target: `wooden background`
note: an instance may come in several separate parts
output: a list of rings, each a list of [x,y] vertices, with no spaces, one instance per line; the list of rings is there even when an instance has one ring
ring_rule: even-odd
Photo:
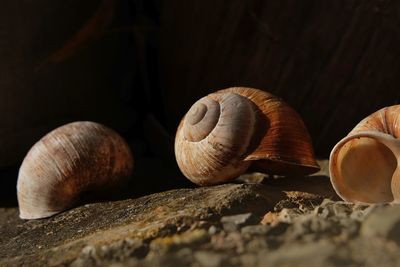
[[[356,123],[369,114],[382,107],[399,103],[400,93],[400,2],[385,0],[333,0],[327,1],[307,0],[303,1],[291,0],[269,1],[259,0],[215,0],[187,1],[171,0],[164,1],[162,10],[160,51],[161,55],[161,86],[165,99],[169,128],[173,128],[181,117],[195,100],[214,90],[239,85],[254,87],[269,91],[281,97],[297,110],[303,118],[312,136],[317,154],[321,157],[326,157],[335,143],[350,131]]]
[[[21,0],[9,0],[0,2],[0,163],[0,167],[10,166],[20,163],[30,147],[47,132],[67,122],[78,120],[93,120],[101,122],[118,129],[126,127],[128,119],[121,100],[119,88],[114,81],[115,71],[118,67],[118,53],[119,41],[114,34],[105,34],[98,38],[87,38],[86,43],[78,43],[76,35],[90,20],[101,6],[111,1],[94,0],[82,1],[75,0],[65,1],[37,0],[33,1]]]
[[[334,144],[344,136],[364,117],[382,107],[398,103],[400,98],[400,2],[387,0],[278,0],[167,0],[90,0],[86,1],[8,0],[0,3],[0,186],[3,197],[15,200],[15,183],[19,165],[30,147],[47,132],[64,123],[76,120],[93,120],[106,124],[123,135],[131,146],[137,160],[131,189],[138,195],[187,185],[176,164],[173,152],[173,139],[179,120],[196,100],[213,91],[232,86],[250,86],[270,91],[287,101],[302,117],[312,136],[317,156],[326,158]],[[101,23],[86,33],[85,41],[67,52],[62,60],[47,60],[60,51],[83,30],[105,4],[107,8],[100,18],[106,19],[111,13],[112,19],[106,23]]]

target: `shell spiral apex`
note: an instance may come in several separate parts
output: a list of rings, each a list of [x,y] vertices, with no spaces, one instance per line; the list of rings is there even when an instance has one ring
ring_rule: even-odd
[[[310,138],[303,122],[298,114],[284,102],[271,94],[257,89],[242,87],[234,87],[218,91],[200,99],[192,106],[182,120],[177,131],[175,141],[175,154],[178,165],[184,175],[193,182],[200,185],[212,185],[228,181],[235,178],[246,171],[250,166],[256,170],[276,174],[308,174],[320,169],[315,160]]]
[[[39,140],[30,150],[23,161],[19,171],[17,185],[17,195],[21,219],[35,219],[48,217],[73,207],[83,199],[87,199],[94,195],[108,194],[121,187],[132,173],[133,167],[133,157],[129,148],[121,136],[114,131],[100,124],[86,121],[80,121],[67,124],[52,131]]]
[[[339,196],[346,201],[357,203],[377,203],[400,202],[400,170],[399,166],[400,158],[400,105],[396,105],[381,109],[370,115],[361,121],[348,135],[335,145],[330,154],[329,168],[332,185]]]

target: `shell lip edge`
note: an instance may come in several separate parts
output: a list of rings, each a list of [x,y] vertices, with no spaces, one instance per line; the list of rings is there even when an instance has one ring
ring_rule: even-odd
[[[271,157],[251,157],[244,159],[247,161],[251,161],[252,163],[250,168],[256,170],[270,174],[285,175],[283,176],[299,175],[306,176],[317,172],[321,169],[318,163],[314,159],[313,162],[305,163],[295,161],[289,158]]]
[[[332,149],[329,158],[329,175],[331,184],[336,193],[340,198],[346,202],[355,204],[368,205],[381,203],[382,204],[396,203],[396,200],[394,199],[390,201],[374,201],[368,202],[359,200],[355,198],[348,197],[352,192],[342,186],[340,182],[342,178],[340,178],[341,176],[336,174],[338,166],[337,159],[337,155],[342,147],[349,141],[353,139],[360,138],[368,138],[377,139],[377,137],[381,137],[380,142],[382,138],[387,139],[388,137],[394,140],[398,139],[388,133],[384,133],[374,130],[367,130],[363,131],[354,133],[350,133],[339,141]],[[381,143],[387,146],[384,142]]]
[[[39,213],[40,212],[30,212],[19,209],[19,218],[25,220],[34,220],[45,219],[53,216],[62,212],[64,211],[43,211]]]

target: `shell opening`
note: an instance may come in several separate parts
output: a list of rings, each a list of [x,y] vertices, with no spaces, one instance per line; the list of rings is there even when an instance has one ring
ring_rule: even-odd
[[[333,150],[331,157],[332,162],[330,167],[332,183],[338,193],[343,199],[354,202],[371,203],[389,202],[393,201],[393,195],[391,187],[393,177],[396,172],[397,165],[397,161],[396,157],[390,148],[378,140],[371,137],[356,137],[345,142]]]

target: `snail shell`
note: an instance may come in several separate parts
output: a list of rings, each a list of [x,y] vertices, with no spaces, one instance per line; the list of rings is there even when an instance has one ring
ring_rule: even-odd
[[[337,143],[331,152],[329,166],[331,182],[338,195],[343,199],[350,202],[359,203],[380,203],[391,202],[400,200],[400,173],[399,169],[400,153],[400,110],[400,105],[396,105],[381,109],[361,121],[347,136]]]
[[[34,219],[48,217],[63,211],[72,207],[84,199],[88,199],[93,195],[101,195],[117,189],[123,184],[132,173],[133,165],[133,159],[130,149],[123,139],[114,131],[98,123],[84,121],[67,124],[56,129],[47,134],[32,147],[24,159],[19,171],[17,186],[17,194],[21,219]]]
[[[190,180],[199,185],[212,185],[228,181],[235,178],[246,171],[250,166],[254,170],[268,173],[285,175],[292,174],[308,174],[318,171],[319,167],[315,160],[310,137],[302,120],[298,114],[282,100],[269,93],[257,89],[242,87],[234,87],[215,92],[197,101],[190,109],[181,121],[176,134],[175,143],[175,154],[178,165],[183,174]]]

